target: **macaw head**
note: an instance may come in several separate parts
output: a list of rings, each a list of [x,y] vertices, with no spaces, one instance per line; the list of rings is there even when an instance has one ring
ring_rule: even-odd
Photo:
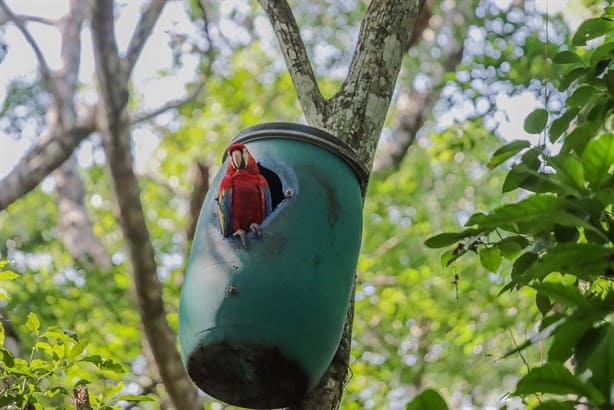
[[[242,170],[244,169],[250,172],[258,172],[257,164],[255,160],[250,153],[247,148],[244,144],[232,144],[227,150],[229,157],[230,161],[228,167],[228,172],[231,173],[235,171]]]

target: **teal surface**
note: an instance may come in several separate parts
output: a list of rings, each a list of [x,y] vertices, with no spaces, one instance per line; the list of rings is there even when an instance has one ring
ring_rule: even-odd
[[[180,340],[184,362],[197,349],[205,349],[216,342],[235,343],[249,343],[272,347],[299,364],[307,375],[309,389],[317,383],[332,359],[340,339],[346,316],[361,241],[362,221],[362,199],[357,177],[343,160],[326,150],[310,143],[274,137],[245,143],[258,162],[275,172],[281,180],[284,192],[292,195],[282,201],[262,225],[263,235],[258,238],[248,234],[248,248],[243,248],[239,240],[224,238],[220,232],[216,198],[227,164],[227,159],[213,182],[203,205],[188,263],[180,301]]]

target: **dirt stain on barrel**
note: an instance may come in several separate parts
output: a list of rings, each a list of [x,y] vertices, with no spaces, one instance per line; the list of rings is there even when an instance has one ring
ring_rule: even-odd
[[[325,194],[326,202],[328,210],[328,218],[330,225],[333,225],[339,221],[340,215],[340,205],[335,188],[332,184],[328,177],[316,171],[313,171],[312,174],[316,179],[323,189]]]

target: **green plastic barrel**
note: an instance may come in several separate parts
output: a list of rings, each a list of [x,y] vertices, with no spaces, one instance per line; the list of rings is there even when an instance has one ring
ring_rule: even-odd
[[[271,188],[273,211],[262,223],[262,235],[247,234],[248,246],[244,247],[238,239],[225,237],[221,234],[216,197],[228,163],[226,158],[203,203],[181,293],[179,330],[182,353],[189,375],[198,387],[215,398],[234,405],[255,408],[275,408],[288,406],[299,401],[316,385],[330,363],[340,340],[347,312],[361,242],[362,220],[362,194],[369,174],[348,146],[322,130],[308,126],[284,123],[269,123],[247,129],[236,137],[232,143],[244,143],[257,161]]]

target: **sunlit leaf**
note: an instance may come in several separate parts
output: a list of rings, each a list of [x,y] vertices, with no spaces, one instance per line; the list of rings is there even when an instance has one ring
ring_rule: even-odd
[[[592,189],[596,191],[602,187],[607,181],[612,179],[611,169],[614,164],[614,134],[604,134],[588,142],[581,157],[582,163],[586,172],[586,177],[589,182]]]
[[[40,321],[38,317],[35,313],[31,312],[30,312],[25,323],[28,330],[29,330],[36,335],[38,335],[40,326]]]
[[[14,280],[20,277],[20,275],[12,271],[8,270],[2,270],[4,271],[0,271],[0,281],[5,280]]]
[[[496,272],[501,264],[501,255],[499,251],[496,247],[484,247],[480,249],[479,254],[480,261],[483,267],[487,269],[492,272]]]
[[[559,154],[559,155],[548,158],[548,164],[556,170],[557,174],[563,184],[570,188],[584,190],[584,169],[581,162],[571,155],[565,154]]]
[[[573,44],[576,46],[583,46],[588,41],[614,31],[614,22],[605,19],[605,18],[598,17],[586,20],[581,23],[573,37]]]

